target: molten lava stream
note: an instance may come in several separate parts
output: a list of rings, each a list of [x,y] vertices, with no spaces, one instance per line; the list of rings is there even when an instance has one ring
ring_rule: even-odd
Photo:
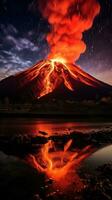
[[[29,73],[26,72],[25,76],[26,78],[27,79],[31,81],[33,77],[34,80],[37,77],[39,81],[36,87],[37,87],[37,92],[39,88],[39,90],[38,94],[34,94],[38,97],[36,98],[39,98],[54,91],[59,85],[64,84],[67,89],[71,91],[75,91],[75,81],[78,81],[85,84],[86,85],[94,87],[98,87],[96,86],[100,84],[99,83],[97,80],[86,73],[78,67],[72,64],[67,63],[67,62],[65,59],[61,58],[54,58],[56,59],[46,60],[38,65],[33,67],[32,71]],[[29,74],[30,76],[27,75]]]
[[[68,89],[73,91],[73,88],[70,82],[67,78],[65,71],[67,71],[72,75],[70,76],[74,76],[76,75],[72,73],[65,63],[66,63],[66,60],[62,58],[55,58],[57,59],[52,59],[47,61],[41,66],[39,70],[43,70],[43,72],[47,74],[46,75],[44,78],[43,83],[43,88],[41,92],[40,93],[39,97],[41,97],[47,94],[52,92],[56,87],[57,89],[57,87],[59,83],[63,78],[64,82],[65,85]],[[45,71],[44,66],[48,64],[49,67],[47,71],[46,69]]]

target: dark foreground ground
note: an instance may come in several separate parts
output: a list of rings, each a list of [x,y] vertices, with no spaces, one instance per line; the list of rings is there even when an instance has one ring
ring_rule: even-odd
[[[34,155],[39,150],[40,146],[51,140],[57,144],[63,146],[69,139],[73,139],[73,146],[70,148],[76,148],[83,149],[86,145],[90,145],[95,148],[95,152],[96,151],[112,144],[112,127],[108,127],[99,131],[92,131],[84,135],[82,132],[72,132],[68,135],[57,135],[50,136],[46,138],[47,133],[41,133],[41,136],[16,135],[11,137],[7,136],[0,136],[0,199],[3,200],[5,199],[10,200],[43,200],[45,199],[50,200],[57,200],[62,199],[73,200],[112,200],[112,158],[104,163],[100,165],[92,167],[91,165],[82,163],[79,168],[75,171],[76,175],[72,183],[69,179],[69,174],[67,180],[71,182],[66,189],[55,183],[55,180],[49,178],[43,173],[41,173],[32,166],[26,159],[28,155]],[[83,183],[81,187],[79,185],[79,180]],[[62,179],[61,185],[64,184]]]
[[[0,102],[0,118],[7,117],[36,117],[41,118],[39,117],[52,118],[50,117],[58,118],[72,117],[83,118],[81,119],[87,118],[87,119],[96,117],[112,119],[112,98],[108,98],[104,97],[100,100],[93,101],[91,100],[79,101],[81,102],[69,100],[61,101],[60,98],[57,102],[54,98],[52,101],[46,101],[42,102],[36,101],[28,103],[10,103],[8,99],[7,98],[4,100],[4,104],[3,102]]]

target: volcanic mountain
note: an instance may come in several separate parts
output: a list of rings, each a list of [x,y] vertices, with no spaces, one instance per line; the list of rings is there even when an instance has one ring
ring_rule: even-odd
[[[112,91],[112,87],[109,85],[98,80],[82,70],[81,68],[75,65],[67,63],[62,59],[54,59],[50,60],[43,60],[39,62],[32,67],[24,71],[17,74],[4,79],[0,82],[0,98],[4,98],[7,97],[10,99],[17,100],[17,101],[21,100],[28,101],[35,99],[43,100],[56,98],[69,100],[70,99],[75,100],[94,99],[99,97],[108,95]]]

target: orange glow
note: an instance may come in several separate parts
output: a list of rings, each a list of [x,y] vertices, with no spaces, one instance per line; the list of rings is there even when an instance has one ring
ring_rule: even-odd
[[[48,0],[40,0],[39,3],[39,8],[42,14],[48,21],[51,26],[51,28],[50,32],[47,36],[46,38],[48,43],[50,47],[50,54],[48,55],[48,59],[51,59],[55,57],[61,57],[65,59],[69,62],[72,63],[78,59],[81,53],[84,53],[86,49],[86,45],[83,40],[83,32],[86,31],[91,28],[92,25],[95,17],[97,16],[100,10],[100,8],[99,4],[97,0],[53,0],[54,1]]]
[[[36,64],[32,67],[22,73],[17,74],[16,76],[18,76],[21,81],[20,83],[22,86],[22,87],[29,82],[29,83],[34,81],[35,85],[34,83],[32,88],[32,92],[35,96],[35,98],[39,98],[48,94],[52,92],[62,84],[69,90],[75,92],[75,84],[79,82],[80,83],[87,85],[91,87],[98,87],[102,85],[102,83],[85,72],[79,67],[75,65],[68,63],[67,62],[65,59],[61,58],[56,58],[49,60],[45,60],[40,62]]]
[[[51,26],[50,33],[48,33],[46,38],[50,48],[50,52],[48,56],[47,60],[40,62],[27,71],[23,72],[24,80],[20,73],[21,80],[21,84],[23,87],[27,83],[33,81],[35,83],[31,90],[32,94],[34,94],[35,98],[39,98],[51,93],[63,83],[66,88],[71,91],[75,91],[75,86],[76,82],[82,83],[92,87],[96,87],[100,84],[97,80],[86,73],[74,64],[70,64],[77,60],[79,58],[80,54],[85,52],[86,46],[83,40],[83,32],[89,29],[92,25],[95,17],[99,14],[100,6],[97,0],[52,0],[39,0],[37,4],[42,14],[48,21]]]
[[[70,175],[73,169],[76,170],[76,169],[84,159],[86,159],[93,151],[94,150],[90,147],[92,146],[87,146],[81,150],[78,149],[74,151],[75,150],[68,150],[70,149],[72,144],[72,140],[69,140],[64,146],[64,150],[58,150],[52,141],[50,140],[49,142],[44,145],[43,145],[41,150],[40,151],[39,155],[36,156],[38,157],[31,156],[30,158],[30,162],[35,168],[44,173],[50,178],[54,179],[55,181],[59,181],[59,182],[69,174],[70,177],[71,175]],[[72,177],[71,176],[71,181],[72,181]],[[67,184],[66,182],[65,185]],[[76,174],[75,175],[76,177]]]
[[[66,60],[60,57],[59,58],[55,58],[50,60],[53,66],[55,63],[55,62],[65,64],[66,62]]]
[[[36,2],[42,14],[48,21],[51,26],[50,33],[48,33],[46,38],[50,48],[50,52],[48,56],[47,60],[40,62],[32,67],[21,74],[19,74],[21,82],[20,85],[25,86],[32,81],[34,81],[33,87],[31,89],[32,94],[35,95],[35,98],[39,98],[51,93],[63,83],[66,88],[71,91],[75,91],[75,86],[78,82],[93,87],[98,87],[101,83],[91,76],[86,73],[74,64],[72,64],[80,57],[81,53],[84,53],[86,49],[86,46],[83,40],[83,32],[90,29],[96,16],[100,13],[100,6],[97,0],[52,0],[40,0]],[[35,7],[36,9],[36,4]]]

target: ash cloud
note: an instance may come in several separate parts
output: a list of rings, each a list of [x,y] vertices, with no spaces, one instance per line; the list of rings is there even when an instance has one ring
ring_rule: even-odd
[[[50,1],[51,0],[46,1],[42,1],[40,0],[39,3],[39,8],[44,18],[46,18],[51,26],[51,30],[49,34],[48,33],[46,38],[50,47],[50,53],[48,57],[50,58],[57,57],[61,57],[65,58],[68,62],[73,62],[79,59],[80,55],[85,52],[86,48],[86,45],[83,39],[83,33],[91,28],[93,24],[95,17],[99,14],[100,10],[100,6],[98,1],[96,0],[85,0],[81,1],[67,0],[62,1],[58,0]]]
[[[11,0],[11,5],[9,0],[7,1],[1,0],[0,3],[0,79],[2,79],[9,75],[22,70],[29,67],[37,61],[46,57],[49,51],[49,49],[46,43],[45,38],[46,33],[50,32],[50,27],[47,21],[42,16],[39,12],[37,6],[36,8],[34,3],[41,0],[31,0],[25,1]],[[98,0],[101,6],[101,11],[99,15],[95,18],[94,25],[92,28],[84,33],[84,40],[87,47],[86,52],[82,55],[78,61],[78,63],[82,68],[96,77],[101,77],[100,79],[104,81],[112,84],[112,57],[111,55],[112,49],[112,1],[111,0]],[[29,50],[28,45],[34,49],[34,51]],[[8,56],[7,52],[11,52],[12,54]],[[15,55],[17,57],[16,62],[14,59]],[[6,40],[7,36],[10,38]],[[40,1],[44,3],[44,0]],[[35,48],[38,48],[37,52]],[[25,42],[25,47],[23,46]],[[33,42],[34,48],[32,45]],[[22,47],[24,48],[22,51]]]

